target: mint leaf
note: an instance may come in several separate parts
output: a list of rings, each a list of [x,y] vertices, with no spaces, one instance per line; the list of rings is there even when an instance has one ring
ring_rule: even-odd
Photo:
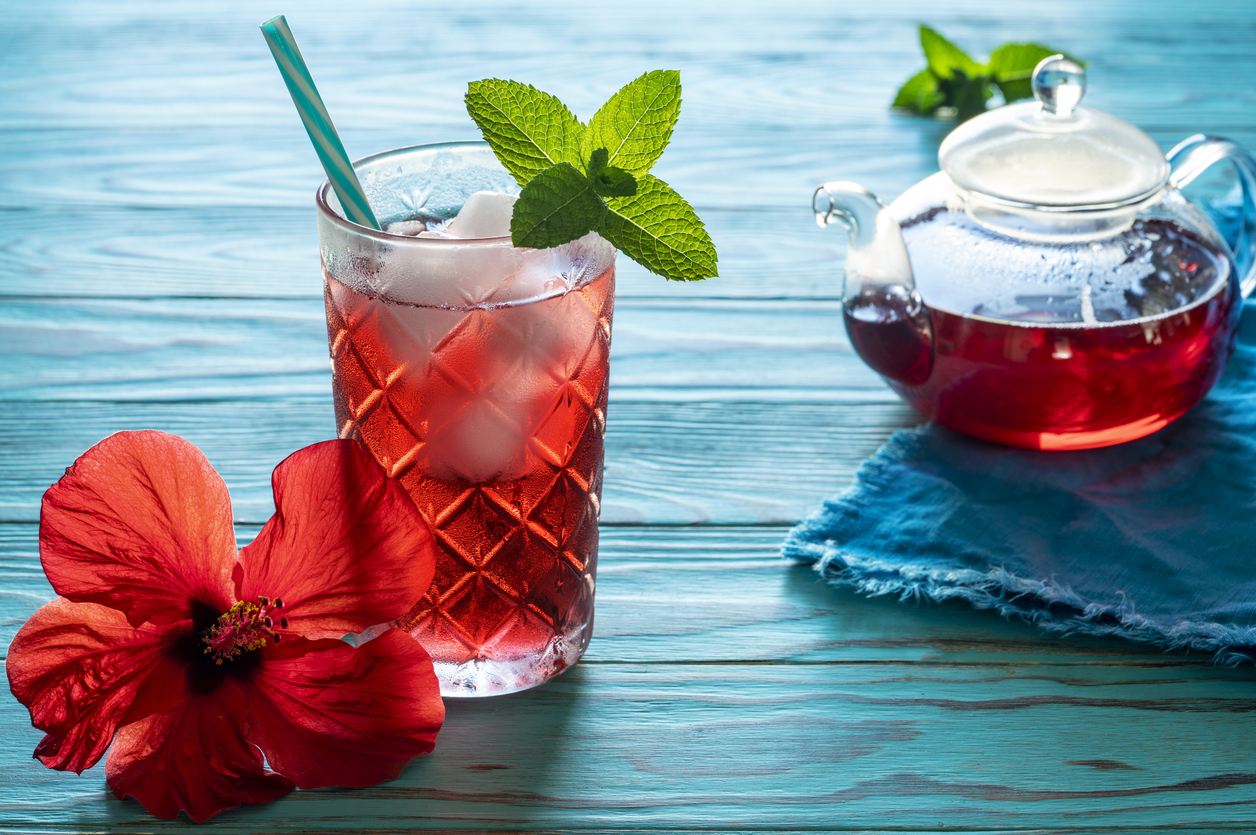
[[[563,162],[542,171],[525,184],[513,209],[511,224],[512,244],[521,247],[544,248],[558,246],[581,237],[594,229],[606,211],[606,206],[595,193],[588,178],[569,163]]]
[[[637,193],[629,197],[612,197],[606,201],[608,209],[594,229],[622,252],[648,269],[670,280],[698,280],[717,276],[717,256],[714,246],[698,216],[685,200],[665,183],[650,175],[642,175],[637,180]]]
[[[621,196],[631,196],[636,194],[636,180],[632,175],[615,166],[607,165],[608,151],[604,148],[598,148],[592,152],[587,168],[587,175],[594,192],[602,197]]]
[[[627,172],[614,166],[606,166],[599,170],[597,174],[590,178],[591,185],[595,193],[603,197],[625,197],[637,195],[637,182],[635,177]]]
[[[1036,43],[1011,43],[1002,45],[992,53],[988,65],[980,65],[959,47],[928,26],[921,24],[919,28],[920,41],[928,66],[905,82],[896,94],[891,107],[905,109],[923,115],[935,114],[941,107],[954,108],[955,115],[962,121],[984,112],[996,86],[1006,102],[1032,97],[1031,75],[1039,61],[1060,52]]]
[[[986,108],[986,101],[994,95],[989,86],[989,79],[983,75],[972,79],[957,69],[951,78],[940,81],[939,85],[947,100],[955,107],[958,120],[962,122],[984,112]]]
[[[586,158],[597,148],[607,148],[608,164],[616,166],[631,174],[645,174],[657,162],[667,145],[679,114],[681,99],[678,71],[654,71],[645,74],[626,85],[601,107],[590,121],[581,147]]]
[[[601,147],[591,151],[586,167],[586,171],[589,177],[593,177],[600,171],[607,166],[609,158],[609,153],[606,148]]]
[[[997,78],[1013,75],[1023,75],[1026,79],[1040,61],[1058,53],[1044,46],[1032,43],[1007,43],[999,47],[991,53],[988,67],[990,72]]]
[[[465,99],[468,112],[499,160],[522,187],[542,171],[561,162],[580,167],[585,159],[581,152],[585,129],[561,101],[528,85],[496,79],[486,79],[470,83]]]
[[[997,48],[990,56],[989,69],[995,83],[1000,89],[1006,102],[1033,97],[1031,78],[1033,71],[1039,62],[1046,58],[1060,53],[1042,45],[1031,43],[1008,43]]]
[[[625,86],[595,114],[587,130],[560,101],[525,84],[489,79],[471,83],[466,98],[468,111],[499,160],[523,186],[511,218],[511,238],[515,246],[538,248],[559,246],[595,230],[635,261],[670,280],[696,280],[717,276],[715,248],[700,219],[689,204],[666,184],[646,173],[666,148],[680,110],[679,74],[673,70],[649,72]]]
[[[907,81],[899,90],[891,106],[910,110],[921,115],[927,115],[932,113],[945,102],[945,96],[939,89],[938,79],[927,67]]]
[[[979,65],[962,50],[933,29],[921,24],[919,28],[920,42],[930,70],[940,79],[948,79],[958,70],[971,79],[983,74],[984,68]]]

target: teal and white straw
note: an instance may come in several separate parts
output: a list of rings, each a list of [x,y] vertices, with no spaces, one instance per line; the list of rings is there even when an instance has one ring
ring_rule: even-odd
[[[349,220],[376,230],[381,228],[371,209],[364,192],[301,54],[285,18],[281,15],[262,24],[261,29],[331,184],[336,193]]]

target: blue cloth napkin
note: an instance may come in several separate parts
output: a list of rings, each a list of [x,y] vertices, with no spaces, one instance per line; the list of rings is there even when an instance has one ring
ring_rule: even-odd
[[[1167,428],[1137,441],[1103,449],[1074,452],[1040,452],[996,446],[931,425],[896,433],[858,472],[855,485],[795,528],[782,546],[785,557],[814,565],[824,577],[872,595],[896,594],[905,599],[959,600],[1031,620],[1052,631],[1119,636],[1168,648],[1188,648],[1212,652],[1225,663],[1256,659],[1256,297],[1245,308],[1237,350],[1224,377],[1201,404]]]

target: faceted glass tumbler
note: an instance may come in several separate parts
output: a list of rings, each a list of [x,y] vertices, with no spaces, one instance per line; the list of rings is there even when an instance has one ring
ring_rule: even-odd
[[[346,221],[328,184],[318,190],[318,222],[338,436],[356,439],[405,487],[432,529],[438,549],[435,579],[418,605],[396,623],[414,635],[432,656],[444,696],[484,696],[511,692],[537,685],[577,662],[588,645],[592,629],[614,283],[615,248],[594,234],[551,250],[518,249],[506,238],[463,239],[440,237],[441,222],[477,190],[509,191],[514,184],[481,143],[452,143],[387,151],[354,164],[385,231],[380,233]],[[414,229],[436,229],[436,236],[413,237]]]

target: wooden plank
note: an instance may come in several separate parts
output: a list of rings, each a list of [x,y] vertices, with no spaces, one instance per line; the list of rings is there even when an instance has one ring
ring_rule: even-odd
[[[822,499],[847,486],[860,463],[878,447],[893,428],[912,424],[919,418],[904,404],[707,402],[643,403],[628,401],[610,404],[602,520],[608,523],[739,524],[792,523],[813,510]],[[273,511],[269,481],[271,469],[295,449],[335,436],[330,396],[308,401],[216,401],[179,403],[9,402],[0,412],[0,521],[36,521],[40,496],[76,458],[104,436],[125,429],[153,428],[184,436],[200,447],[229,484],[237,520],[261,524]]]
[[[90,137],[59,129],[0,130],[0,209],[20,209],[30,206],[164,209],[183,208],[299,209],[312,213],[313,193],[323,175],[296,124],[266,133],[249,132],[243,140],[234,129],[209,127],[188,138],[177,123],[159,128],[102,128]],[[732,126],[739,140],[734,144],[720,141],[729,125],[693,126],[676,137],[656,172],[700,209],[789,210],[807,205],[815,184],[842,174],[867,178],[871,187],[900,190],[936,170],[937,144],[953,124],[886,113],[867,123],[854,113],[840,122],[809,126],[783,124]],[[477,139],[479,134],[464,115],[465,124],[403,136],[370,134],[357,140],[355,155],[424,142]],[[1203,120],[1210,131],[1232,133],[1252,127],[1245,111],[1227,119],[1217,116]],[[1164,140],[1174,142],[1190,132],[1188,122],[1184,127],[1170,126]],[[790,144],[782,145],[781,132],[788,131]],[[461,103],[462,90],[451,97]]]
[[[87,299],[208,298],[253,299],[320,299],[322,283],[312,209],[196,206],[161,209],[80,205],[66,208],[46,206],[0,212],[0,299],[4,307],[31,298]],[[625,257],[617,262],[617,295],[621,300],[644,299],[685,304],[716,299],[799,300],[839,301],[847,235],[841,226],[819,229],[809,208],[811,188],[824,177],[874,181],[884,178],[873,169],[885,165],[908,173],[904,185],[937,169],[915,159],[898,164],[883,154],[863,160],[844,159],[838,164],[817,163],[814,182],[798,182],[790,208],[735,207],[702,209],[703,218],[720,254],[720,276],[695,284],[668,283]]]
[[[284,210],[304,212],[311,231],[313,195],[323,176],[303,136],[262,135],[242,141],[234,131],[217,135],[207,130],[188,140],[176,125],[162,130],[101,130],[90,143],[70,131],[27,130],[19,133],[0,132],[0,210],[20,210],[35,206],[70,214],[83,208]],[[703,216],[710,210],[793,212],[808,206],[815,186],[832,179],[857,179],[888,200],[938,169],[937,149],[955,123],[888,113],[843,115],[840,121],[811,126],[789,124],[732,126],[737,143],[727,144],[728,125],[692,126],[692,136],[677,136],[656,173],[683,194]],[[1237,100],[1233,112],[1208,112],[1167,125],[1155,125],[1130,113],[1118,113],[1143,127],[1166,150],[1196,131],[1224,135],[1253,148],[1256,140],[1250,102]],[[458,125],[442,133],[402,136],[368,136],[357,142],[363,153],[425,142],[477,139],[474,128]],[[1154,109],[1174,108],[1180,103],[1159,101]]]
[[[0,327],[10,336],[0,344],[0,400],[162,400],[323,397],[331,390],[322,300],[148,299],[85,300],[10,298],[0,308]],[[854,356],[843,329],[838,301],[685,299],[683,286],[666,300],[626,299],[616,306],[612,356],[612,399],[803,400],[894,401],[883,381]]]
[[[765,207],[793,210],[817,182],[837,177],[865,179],[873,189],[891,196],[934,169],[937,142],[951,125],[890,114],[886,106],[897,86],[920,62],[914,24],[924,16],[979,54],[1005,39],[1038,38],[1091,59],[1089,101],[1149,129],[1166,148],[1191,132],[1229,133],[1254,145],[1250,38],[1256,23],[1250,3],[1193,4],[1191,15],[1176,14],[1173,38],[1164,37],[1162,19],[1179,8],[1166,2],[1095,5],[1075,0],[1044,9],[1026,1],[992,19],[918,4],[885,4],[874,13],[818,3],[791,4],[768,23],[747,24],[759,7],[743,6],[712,16],[699,4],[666,4],[670,35],[661,36],[649,14],[615,10],[593,18],[564,3],[543,11],[487,3],[474,14],[398,27],[393,6],[366,10],[351,23],[317,10],[294,19],[348,145],[358,155],[389,147],[477,135],[461,104],[467,80],[487,75],[518,77],[558,93],[585,117],[627,78],[661,63],[681,69],[686,83],[685,116],[659,172],[701,208]],[[15,20],[8,36],[23,56],[3,82],[6,118],[0,131],[0,206],[115,206],[306,207],[320,174],[261,40],[242,37],[256,27],[254,7],[230,3],[210,21],[180,28],[174,21],[199,11],[188,3],[155,16],[137,6],[101,18],[80,4],[66,3],[64,19],[76,21],[53,29]],[[618,60],[606,61],[596,31],[613,31]],[[96,24],[112,26],[110,38],[92,37]]]
[[[436,752],[410,766],[399,781],[364,790],[298,793],[269,806],[221,816],[213,829],[222,832],[525,830],[596,832],[639,829],[770,830],[1044,828],[1097,831],[1134,826],[1241,828],[1256,825],[1256,757],[1247,741],[1256,723],[1250,708],[1254,683],[1129,677],[1126,670],[1083,667],[1056,674],[992,678],[982,669],[905,667],[846,665],[634,665],[583,663],[542,689],[492,702],[452,703]],[[19,750],[33,748],[39,733],[18,731],[22,708],[5,701],[0,718],[12,743],[0,753],[7,781],[22,788],[0,804],[0,825],[136,832],[182,831],[186,824],[152,820],[135,802],[119,802],[106,793],[100,766],[81,777],[46,773]]]
[[[157,18],[136,6],[97,16],[88,6],[69,3],[66,26],[50,30],[12,10],[11,45],[31,57],[3,79],[6,117],[0,130],[0,206],[9,209],[0,235],[5,294],[115,296],[215,295],[280,297],[318,293],[309,196],[320,175],[266,54],[247,39],[223,38],[227,31],[252,31],[256,11],[244,4],[228,8],[211,24],[172,36],[173,21],[198,9],[177,5]],[[687,72],[686,118],[661,171],[703,210],[724,258],[724,276],[682,297],[834,297],[842,235],[812,229],[805,206],[811,189],[826,178],[859,179],[888,199],[936,168],[935,149],[950,124],[893,115],[884,107],[905,67],[919,62],[913,24],[927,7],[894,3],[876,14],[818,4],[791,5],[758,38],[745,37],[747,8],[712,17],[689,5],[668,9],[680,28],[702,26],[702,37],[659,38],[646,15],[605,14],[591,25],[613,27],[629,60],[676,58]],[[572,39],[572,27],[592,22],[559,6],[541,13],[505,6],[464,18],[425,22],[422,37],[438,41],[447,60],[434,63],[406,28],[380,24],[397,10],[368,9],[354,25],[373,32],[369,61],[391,67],[383,78],[358,66],[365,56],[344,46],[344,22],[313,11],[307,21],[308,40],[327,64],[319,78],[358,148],[369,149],[475,134],[460,106],[468,70],[530,76],[588,108],[596,107],[599,83],[610,89],[622,80],[624,63],[592,60],[588,37]],[[994,22],[943,9],[928,9],[932,20],[957,38],[985,49],[1033,21],[1035,37],[1051,37],[1092,58],[1090,100],[1147,127],[1166,148],[1195,130],[1229,134],[1256,146],[1246,35],[1254,25],[1250,3],[1200,5],[1164,40],[1155,11],[1127,4],[1098,10],[1076,2],[1045,15],[1032,4],[1019,4]],[[682,295],[625,264],[622,295]],[[120,37],[145,37],[142,54],[118,48],[116,39],[86,36],[97,25],[111,25]],[[506,34],[527,23],[528,48],[510,48]],[[1065,24],[1071,9],[1092,23],[1079,29]],[[505,45],[499,55],[483,56],[484,39]]]
[[[0,291],[6,297],[141,298],[145,297],[322,298],[322,280],[312,204],[296,209],[190,207],[156,210],[131,208],[45,208],[0,212],[0,275],[5,276]],[[668,283],[626,258],[617,259],[617,294],[619,298],[701,299],[724,298],[786,299],[791,298],[837,299],[841,294],[840,267],[847,236],[843,229],[819,230],[809,208],[810,192],[801,189],[791,211],[771,211],[704,209],[703,217],[721,255],[721,276],[698,285]]]
[[[704,4],[654,1],[587,14],[574,2],[554,2],[541,9],[500,2],[479,4],[466,14],[426,17],[418,27],[404,6],[364,7],[351,21],[331,8],[310,8],[292,19],[342,130],[377,130],[384,121],[410,129],[464,118],[459,94],[470,78],[496,75],[569,88],[570,102],[584,117],[605,98],[604,86],[663,62],[697,73],[696,86],[710,85],[724,99],[747,102],[746,112],[760,112],[773,101],[800,101],[798,116],[824,112],[805,97],[809,86],[850,90],[848,100],[870,109],[880,104],[920,60],[914,27],[925,18],[980,56],[1002,41],[1034,37],[1088,58],[1092,74],[1128,73],[1121,92],[1156,91],[1166,105],[1165,89],[1206,79],[1211,90],[1243,95],[1242,74],[1209,75],[1207,68],[1250,59],[1253,8],[1242,0],[1193,4],[1188,14],[1169,0],[1096,4],[1070,0],[1045,8],[1031,0],[1003,3],[995,15],[918,1],[883,3],[872,9],[810,1],[787,4],[765,17],[759,5],[733,2],[714,15]],[[31,57],[5,75],[9,90],[30,102],[25,118],[38,124],[98,128],[130,119],[138,111],[166,113],[166,120],[203,127],[218,121],[207,115],[206,100],[227,108],[237,124],[264,128],[291,122],[272,69],[256,35],[257,10],[247,2],[216,3],[212,16],[191,2],[168,4],[157,12],[138,4],[98,11],[88,3],[62,2],[62,24],[52,28],[14,8],[6,11],[8,39]],[[74,95],[38,93],[51,80],[72,82]],[[203,95],[225,80],[245,95],[217,97]],[[615,61],[604,60],[607,38],[616,45]],[[751,82],[749,89],[719,81],[739,77]],[[871,81],[884,86],[885,94],[864,94]],[[1174,17],[1173,37],[1165,37],[1165,15]],[[393,106],[401,95],[413,104],[403,112]],[[661,31],[655,15],[665,10],[669,25]],[[193,85],[202,95],[194,99],[180,93]],[[97,37],[101,26],[111,29],[108,40]]]
[[[631,526],[603,524],[599,552],[595,638],[585,659],[608,664],[918,664],[923,667],[983,666],[992,680],[1003,678],[1013,668],[1018,676],[1070,667],[1108,666],[1140,680],[1178,678],[1185,680],[1252,681],[1252,669],[1215,668],[1207,654],[1165,653],[1118,639],[1060,638],[1026,623],[1009,621],[958,602],[938,605],[902,604],[892,598],[866,599],[848,590],[831,588],[811,568],[782,561],[778,550],[789,528],[785,526]],[[54,594],[38,563],[37,524],[0,524],[0,646],[7,646],[21,624]],[[260,525],[237,525],[237,540],[242,546],[253,539]]]
[[[600,562],[596,635],[584,662],[536,691],[482,702],[453,702],[436,753],[413,764],[398,781],[367,790],[300,793],[269,807],[223,816],[214,831],[560,830],[581,831],[737,830],[981,829],[1014,826],[1020,831],[1062,827],[1094,831],[1139,826],[1242,828],[1256,823],[1256,755],[1246,741],[1256,729],[1256,683],[1249,669],[1215,668],[1204,658],[1139,650],[1120,641],[1042,638],[1034,628],[954,605],[921,606],[861,598],[822,586],[811,571],[771,558],[785,529],[606,527]],[[0,782],[11,790],[0,804],[0,830],[162,831],[183,825],[151,820],[135,803],[120,803],[107,794],[100,766],[80,778],[46,771],[26,757],[39,738],[16,702],[0,700]],[[30,583],[35,525],[0,525],[0,582],[7,589]],[[4,639],[28,613],[13,594],[0,597]]]

